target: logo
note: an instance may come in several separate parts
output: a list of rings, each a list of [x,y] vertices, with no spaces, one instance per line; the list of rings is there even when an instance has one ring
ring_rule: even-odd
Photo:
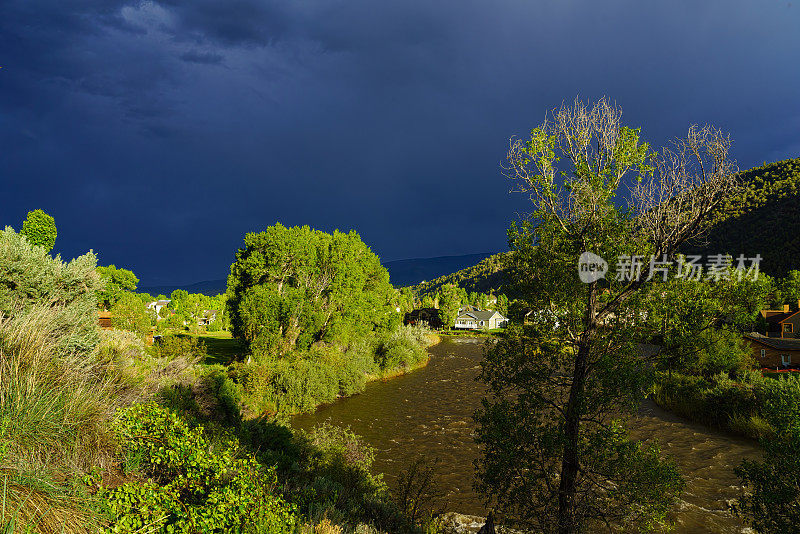
[[[578,265],[578,272],[580,279],[583,283],[591,283],[605,277],[605,275],[608,270],[608,264],[604,259],[597,255],[587,251],[580,255]]]

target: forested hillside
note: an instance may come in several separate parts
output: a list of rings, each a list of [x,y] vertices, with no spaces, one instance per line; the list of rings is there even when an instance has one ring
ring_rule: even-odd
[[[499,253],[488,257],[476,265],[458,271],[411,287],[419,298],[427,294],[436,294],[441,287],[447,284],[454,284],[465,289],[469,292],[484,293],[494,292],[499,293],[503,291],[508,282],[503,267],[503,257],[509,253]]]
[[[746,186],[742,195],[726,200],[715,216],[716,223],[708,235],[683,248],[686,253],[705,254],[728,253],[735,257],[740,253],[752,257],[759,253],[762,257],[761,269],[771,275],[784,277],[789,270],[800,269],[800,157],[768,164],[741,172],[740,177]],[[506,253],[499,253],[489,257],[475,265],[441,277],[411,287],[417,295],[435,294],[444,284],[454,284],[471,292],[509,292],[507,275],[503,267],[503,258]]]
[[[727,200],[715,216],[716,222],[708,236],[686,248],[686,252],[707,254],[728,253],[735,257],[740,254],[752,257],[759,253],[762,257],[761,270],[773,276],[783,276],[790,270],[800,268],[800,178],[800,157],[768,164],[742,172],[741,177],[746,186],[743,195]]]

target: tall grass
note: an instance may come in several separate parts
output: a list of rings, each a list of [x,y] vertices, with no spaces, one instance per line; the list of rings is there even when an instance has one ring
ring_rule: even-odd
[[[5,490],[2,523],[7,525],[11,521],[21,528],[35,524],[35,532],[84,532],[92,530],[86,495],[82,493],[81,475],[95,467],[109,468],[113,455],[113,440],[107,425],[115,405],[112,396],[113,380],[94,355],[77,353],[64,354],[59,348],[59,311],[44,307],[35,307],[26,313],[0,319],[0,472]]]
[[[763,408],[769,397],[769,390],[781,391],[785,389],[787,395],[791,390],[791,383],[785,381],[777,382],[762,377],[759,372],[742,373],[738,380],[732,380],[724,373],[717,374],[708,379],[698,376],[675,373],[670,376],[665,373],[659,373],[652,394],[653,400],[662,407],[690,420],[730,431],[734,433],[755,439],[770,438],[774,433],[774,429],[763,415]]]

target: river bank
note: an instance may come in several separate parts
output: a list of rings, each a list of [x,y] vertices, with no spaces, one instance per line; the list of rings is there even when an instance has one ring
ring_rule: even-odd
[[[421,368],[427,366],[430,360],[430,353],[425,358],[414,364],[409,366],[401,366],[394,368],[385,370],[375,374],[365,374],[367,383],[379,380],[386,380],[402,376]],[[426,350],[438,344],[443,340],[439,334],[434,333],[426,334],[427,344],[422,347]],[[346,396],[341,396],[340,398],[346,398]]]

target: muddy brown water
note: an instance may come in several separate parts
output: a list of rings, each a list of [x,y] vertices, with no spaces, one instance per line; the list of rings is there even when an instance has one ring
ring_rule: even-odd
[[[472,438],[474,424],[471,418],[486,388],[476,380],[483,355],[483,340],[476,338],[460,338],[443,342],[429,349],[432,356],[428,366],[398,378],[370,383],[363,393],[320,408],[315,413],[295,416],[292,423],[296,428],[308,429],[326,420],[340,426],[348,426],[376,449],[375,470],[382,473],[391,487],[397,476],[415,457],[439,458],[439,484],[448,491],[448,510],[475,515],[486,515],[481,498],[473,490],[473,461],[478,457],[478,449]],[[659,439],[664,452],[675,459],[687,482],[683,496],[673,512],[677,532],[716,533],[750,532],[728,510],[728,503],[740,493],[739,482],[732,469],[745,458],[759,458],[757,443],[727,435],[704,426],[691,423],[663,410],[648,400],[631,426],[633,436],[640,439]]]

